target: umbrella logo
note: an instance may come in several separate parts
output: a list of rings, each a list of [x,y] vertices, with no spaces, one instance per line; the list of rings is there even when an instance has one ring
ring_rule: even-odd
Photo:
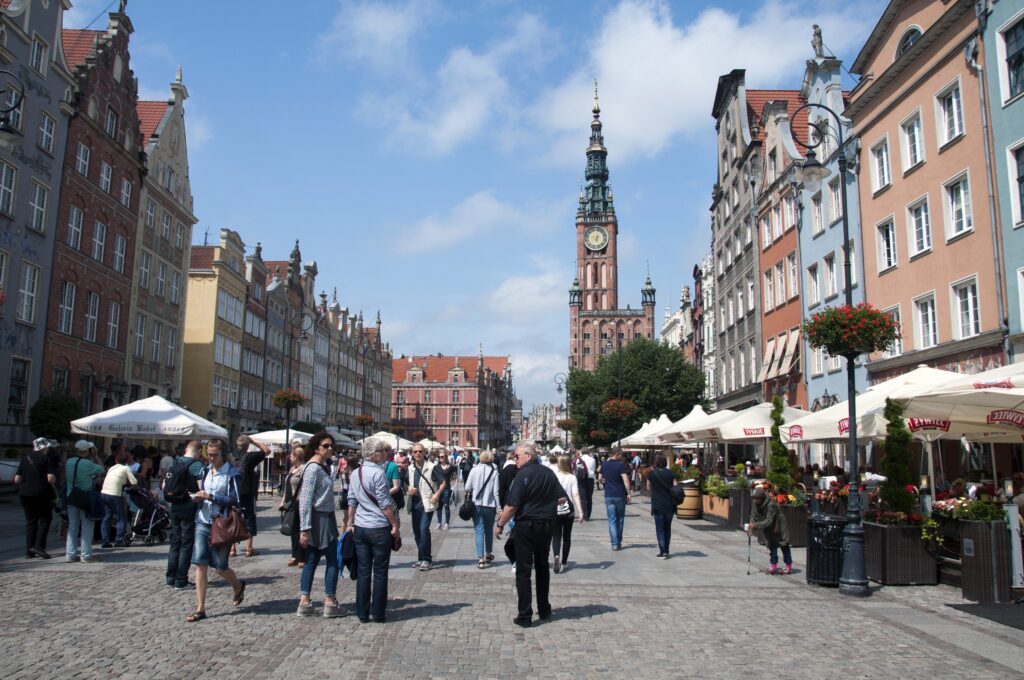
[[[794,425],[789,427],[789,435],[791,439],[802,439],[804,435],[802,426]]]
[[[849,430],[849,417],[840,420],[838,424],[839,434],[842,435],[847,434]]]
[[[764,436],[765,432],[765,428],[761,427],[762,428],[743,428],[744,434],[746,436]]]
[[[1024,430],[1024,411],[1013,409],[998,409],[990,412],[987,418],[987,424],[1008,424]]]
[[[921,430],[939,430],[948,432],[950,427],[950,420],[924,418],[908,418],[908,427],[912,433]]]
[[[990,388],[997,389],[1013,389],[1015,386],[1011,378],[1004,378],[1000,380],[980,381],[973,383],[973,389],[986,389]]]

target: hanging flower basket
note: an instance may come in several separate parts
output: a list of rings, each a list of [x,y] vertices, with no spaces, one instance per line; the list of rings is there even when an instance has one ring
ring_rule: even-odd
[[[373,424],[374,420],[372,416],[367,414],[360,414],[354,417],[354,422],[357,427],[367,427]]]
[[[815,314],[802,324],[803,333],[812,347],[820,347],[826,349],[831,356],[854,356],[865,353],[869,354],[891,348],[901,336],[901,330],[899,322],[889,315],[863,302],[853,307],[845,305],[827,308]]]
[[[561,420],[556,421],[556,426],[563,430],[569,430],[573,429],[576,425],[575,419],[570,418],[560,419]]]
[[[283,388],[274,393],[272,400],[273,405],[277,408],[285,409],[287,411],[303,405],[307,402],[307,398],[296,390],[289,388]]]
[[[628,399],[612,399],[607,401],[602,405],[601,410],[604,415],[612,418],[623,419],[630,417],[637,412],[638,406],[632,401]]]

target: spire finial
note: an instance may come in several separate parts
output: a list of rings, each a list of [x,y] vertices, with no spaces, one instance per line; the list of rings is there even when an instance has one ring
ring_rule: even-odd
[[[175,81],[178,85],[182,83],[182,66],[179,64],[177,68]]]
[[[599,104],[598,87],[598,82],[595,77],[594,84],[594,102],[593,113],[595,119],[599,118],[600,110]]]
[[[336,304],[338,303],[337,294],[337,288],[335,287],[333,288],[332,297],[332,304]]]

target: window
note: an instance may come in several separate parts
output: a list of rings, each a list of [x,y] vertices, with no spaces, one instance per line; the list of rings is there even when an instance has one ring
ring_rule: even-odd
[[[911,205],[908,209],[908,220],[911,232],[911,242],[913,245],[913,251],[912,255],[917,255],[923,252],[930,250],[932,246],[931,232],[927,199]]]
[[[884,222],[876,227],[877,233],[877,245],[878,249],[877,258],[878,271],[882,272],[898,265],[898,261],[895,226],[891,217]]]
[[[838,290],[836,266],[834,254],[830,254],[824,258],[825,274],[825,298],[827,299],[836,295]]]
[[[958,83],[940,94],[937,99],[938,106],[940,113],[941,131],[940,144],[945,144],[955,139],[964,133],[964,122],[960,88]]]
[[[747,297],[748,311],[753,311],[755,306],[755,289],[753,276],[749,276],[746,283],[747,289]]]
[[[915,345],[917,349],[924,349],[938,345],[935,301],[934,296],[930,295],[914,301],[915,309],[917,337]]]
[[[92,244],[92,258],[100,262],[103,261],[105,247],[106,233],[106,226],[102,223],[98,221],[94,223],[94,228]]]
[[[14,129],[21,130],[22,126],[22,116],[24,105],[24,97],[22,92],[13,87],[9,87],[5,108],[11,109],[8,113],[9,123]]]
[[[742,287],[738,286],[736,290],[736,315],[738,320],[743,317],[745,313],[744,304],[744,293]]]
[[[175,223],[175,247],[179,249],[183,248],[184,240],[184,226],[180,221]]]
[[[794,196],[790,194],[784,197],[783,202],[783,208],[784,230],[787,231],[793,228],[796,223],[796,202]]]
[[[30,66],[40,74],[45,75],[45,71],[47,60],[48,45],[38,37],[35,37],[32,44],[30,59]]]
[[[140,287],[148,289],[149,285],[151,265],[151,256],[147,251],[142,251],[140,258],[139,275],[139,283]]]
[[[218,291],[218,308],[217,313],[219,317],[238,328],[242,328],[244,306],[241,300],[231,295],[222,289]]]
[[[148,199],[147,202],[145,214],[145,225],[150,227],[154,225],[156,205],[152,199]]]
[[[456,389],[452,389],[452,399],[453,403],[459,403],[460,401],[460,391]],[[455,382],[457,382],[457,375],[456,378]]]
[[[171,217],[169,213],[165,211],[162,211],[161,216],[161,235],[165,240],[169,240],[170,234]]]
[[[119,234],[115,236],[115,243],[113,263],[113,269],[119,273],[124,273],[126,249],[126,238],[122,235]]]
[[[774,303],[774,295],[773,274],[772,270],[764,271],[764,303],[765,311],[769,311],[773,309]]]
[[[162,322],[154,320],[151,326],[152,333],[151,336],[151,351],[150,360],[153,362],[158,362],[160,361],[163,326]]]
[[[115,138],[117,137],[118,125],[118,117],[117,113],[110,109],[108,109],[105,121],[105,131],[110,137]]]
[[[75,163],[76,171],[80,174],[84,176],[88,175],[91,153],[91,149],[80,141],[77,146]]]
[[[796,252],[788,254],[787,259],[788,285],[789,297],[794,299],[799,293],[799,276]]]
[[[166,341],[165,364],[169,369],[175,367],[176,357],[177,328],[169,327],[166,336]]]
[[[157,296],[163,297],[165,293],[166,271],[166,263],[160,262],[157,267],[155,281],[155,289],[154,291]]]
[[[431,401],[431,390],[428,389],[423,391],[423,399],[424,403],[430,403]]]
[[[131,206],[131,199],[133,188],[132,183],[127,179],[122,179],[120,201],[123,206],[130,208]]]
[[[812,349],[812,374],[819,375],[824,372],[824,348],[820,347],[816,347]]]
[[[115,349],[118,347],[118,341],[120,317],[121,307],[119,303],[115,302],[111,302],[109,308],[107,331],[107,339],[106,343],[108,347]]]
[[[921,31],[917,27],[912,27],[904,33],[899,42],[894,60],[897,59],[907,52],[912,46],[922,35]]]
[[[892,347],[882,353],[884,358],[891,358],[902,354],[902,336],[898,335]],[[888,309],[882,311],[898,323],[900,322],[900,317],[899,306]]]
[[[1020,20],[1013,26],[1002,33],[1002,44],[998,45],[1005,51],[1005,65],[1007,76],[1008,99],[1016,96],[1024,92],[1024,20]]]
[[[94,292],[87,293],[85,309],[85,320],[84,339],[90,342],[95,342],[97,334],[99,309],[100,298],[98,294]]]
[[[843,214],[842,205],[841,190],[839,180],[829,183],[830,209],[830,221],[835,222],[842,218]]]
[[[978,335],[981,331],[977,284],[976,278],[952,287],[955,307],[956,321],[958,325],[958,340]]]
[[[829,359],[828,363],[830,372],[840,370],[841,366],[840,356],[835,356],[829,355]]]
[[[179,304],[179,302],[181,274],[176,271],[172,273],[171,280],[169,301],[173,304]]]
[[[968,178],[965,174],[944,186],[947,233],[947,238],[953,238],[971,230],[973,226]]]
[[[771,227],[769,215],[766,214],[760,221],[762,236],[762,240],[763,248],[768,248],[772,242]]]
[[[7,409],[7,416],[6,423],[12,425],[20,425],[25,423],[25,414],[28,404],[28,396],[30,365],[28,360],[15,357],[11,359],[10,385]]]
[[[902,134],[904,143],[904,171],[909,170],[924,161],[924,153],[920,113],[918,112],[901,125]]]
[[[1013,150],[1009,165],[1011,176],[1015,181],[1016,185],[1016,193],[1011,195],[1011,199],[1016,197],[1016,205],[1012,206],[1014,213],[1013,219],[1016,226],[1024,223],[1024,145]]]
[[[773,206],[771,213],[772,229],[772,236],[774,240],[782,236],[783,230],[781,205],[777,204]]]
[[[0,288],[6,289],[7,258],[7,253],[1,250],[0,251]]]
[[[785,276],[785,270],[783,262],[780,262],[775,265],[775,302],[776,306],[780,306],[784,304],[786,299]]]
[[[0,212],[13,215],[13,202],[17,172],[14,167],[0,160]]]
[[[58,331],[67,334],[72,334],[74,308],[76,288],[75,283],[64,281],[61,286],[58,315]]]
[[[53,118],[44,112],[41,112],[37,138],[37,143],[39,147],[52,154],[56,127],[56,123]]]
[[[33,181],[29,204],[29,226],[34,230],[38,232],[44,232],[46,224],[46,211],[48,199],[48,189],[38,182]]]
[[[769,153],[766,166],[766,179],[768,182],[772,182],[776,179],[778,166],[777,153],[775,149],[772,149]]]
[[[67,245],[75,250],[79,250],[81,245],[82,228],[84,215],[81,209],[76,206],[71,205],[69,209],[68,231],[67,238]]]
[[[459,408],[451,408],[451,424],[459,424]]]
[[[135,344],[134,355],[139,358],[144,357],[145,343],[145,331],[147,322],[147,318],[139,313],[136,319],[135,338]]]
[[[873,147],[871,151],[873,163],[873,190],[877,191],[891,184],[891,170],[888,144],[888,140],[884,139]]]
[[[819,272],[817,264],[808,267],[807,270],[808,305],[811,306],[817,304],[821,301],[821,296]]]
[[[36,324],[36,297],[39,292],[39,266],[22,261],[22,280],[18,281],[17,296],[17,308],[13,313],[17,321],[32,324]]]
[[[112,167],[104,161],[101,161],[100,189],[110,194],[112,181]]]

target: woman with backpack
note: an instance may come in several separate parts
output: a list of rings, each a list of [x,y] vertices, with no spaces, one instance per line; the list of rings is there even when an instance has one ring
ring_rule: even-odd
[[[657,453],[654,457],[653,467],[648,474],[647,481],[647,487],[651,495],[651,514],[654,520],[659,552],[657,556],[662,559],[668,559],[670,555],[669,550],[671,535],[671,525],[675,512],[676,505],[671,494],[671,490],[675,483],[675,475],[667,469],[667,459],[664,453]]]
[[[472,468],[465,483],[465,497],[472,499],[475,505],[473,520],[476,539],[476,549],[479,569],[483,569],[494,560],[493,549],[493,527],[499,503],[499,471],[493,463],[493,452],[485,451],[480,454],[479,463]]]
[[[570,457],[566,455],[559,455],[557,460],[556,476],[570,502],[559,504],[552,534],[552,550],[554,557],[554,573],[561,573],[568,562],[574,518],[582,524],[584,520],[583,504],[579,490],[579,483],[577,478],[571,470]]]

